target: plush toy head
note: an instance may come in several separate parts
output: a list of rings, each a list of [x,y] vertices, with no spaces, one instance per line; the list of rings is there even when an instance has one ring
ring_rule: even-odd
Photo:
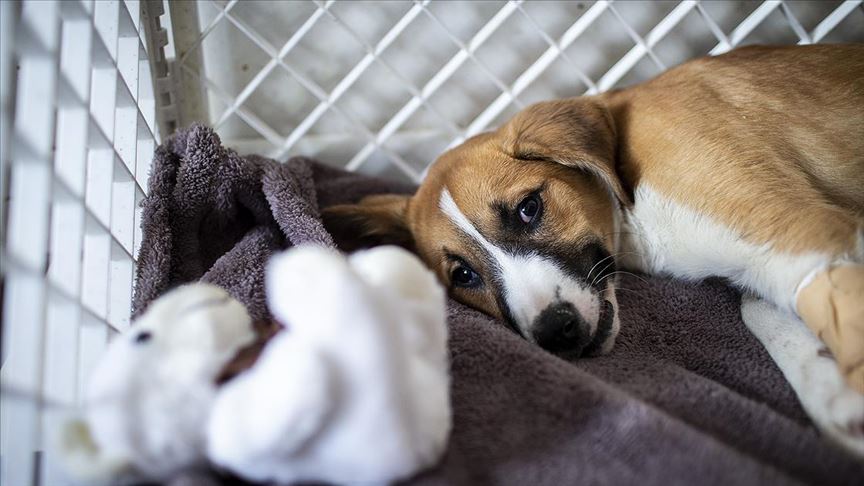
[[[85,403],[86,420],[73,422],[65,429],[61,447],[71,473],[90,483],[124,474],[141,475],[151,478],[163,478],[180,468],[202,462],[205,447],[204,426],[216,389],[213,379],[237,350],[255,339],[251,320],[244,306],[219,287],[207,284],[190,284],[173,290],[156,300],[128,331],[113,340],[91,376]]]

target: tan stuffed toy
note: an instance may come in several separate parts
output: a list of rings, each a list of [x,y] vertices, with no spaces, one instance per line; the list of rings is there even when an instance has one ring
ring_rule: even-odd
[[[805,323],[827,346],[832,352],[847,383],[856,390],[864,394],[864,265],[847,264],[830,267],[815,274],[801,285],[797,297],[797,311]]]

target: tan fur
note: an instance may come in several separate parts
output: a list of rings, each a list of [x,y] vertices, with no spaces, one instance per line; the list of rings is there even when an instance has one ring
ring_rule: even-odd
[[[440,211],[428,209],[437,207],[442,188],[446,185],[454,199],[482,234],[494,240],[506,239],[507,235],[498,227],[496,216],[489,206],[490,195],[514,208],[528,192],[545,183],[544,227],[540,233],[531,236],[537,241],[544,241],[551,245],[557,242],[582,241],[590,235],[596,235],[611,247],[613,235],[611,199],[605,194],[605,190],[592,177],[559,164],[540,160],[526,161],[514,159],[510,152],[497,136],[482,135],[471,139],[459,147],[441,156],[408,206],[407,220],[418,254],[436,272],[443,283],[448,286],[453,264],[444,257],[445,250],[465,254],[468,250],[462,243],[458,232]],[[500,311],[488,289],[483,292],[452,288],[452,295],[462,302],[500,318]],[[468,253],[462,256],[472,263],[481,274],[487,274],[479,256]],[[585,212],[573,212],[574,207],[586,208]]]
[[[798,295],[796,306],[799,314],[811,330],[827,345],[837,362],[841,373],[852,388],[864,394],[864,265],[844,265],[826,269],[816,275],[810,283],[802,288]]]
[[[853,250],[864,215],[864,45],[772,48],[750,46],[722,56],[699,59],[669,71],[647,83],[598,97],[608,105],[616,124],[620,151],[618,170],[628,188],[647,182],[660,193],[701,213],[708,214],[740,234],[750,243],[772,245],[776,250],[792,253],[819,251],[840,255]]]
[[[729,227],[750,243],[771,245],[776,250],[793,254],[816,251],[840,256],[854,250],[864,217],[864,45],[787,47],[783,48],[748,47],[720,56],[691,61],[643,84],[602,95],[541,103],[525,109],[500,129],[474,137],[439,157],[415,196],[387,200],[389,209],[383,210],[378,199],[326,211],[336,227],[358,220],[382,233],[411,234],[411,245],[447,285],[450,269],[444,251],[465,251],[458,233],[438,210],[439,195],[446,186],[462,211],[483,234],[498,231],[488,205],[492,197],[515,204],[524,192],[547,180],[555,196],[545,199],[551,206],[542,238],[573,243],[596,235],[614,252],[612,193],[626,207],[636,186],[646,183],[660,193]],[[456,289],[455,298],[494,315],[501,316],[492,295]]]
[[[344,250],[349,251],[385,243],[398,245],[409,249],[413,248],[412,237],[405,223],[406,213],[409,196],[389,194],[370,196],[364,199],[361,205],[339,205],[328,208],[322,213],[323,220],[336,240]]]

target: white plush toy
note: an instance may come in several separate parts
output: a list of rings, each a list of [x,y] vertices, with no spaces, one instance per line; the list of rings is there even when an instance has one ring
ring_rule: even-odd
[[[138,474],[155,479],[164,479],[181,468],[204,463],[205,435],[208,413],[218,392],[213,379],[240,347],[252,341],[254,337],[250,317],[243,306],[218,287],[204,284],[194,284],[177,288],[155,301],[130,330],[113,341],[91,376],[85,400],[85,422],[73,421],[64,432],[60,446],[71,474],[86,483],[105,482],[119,476]]]
[[[444,293],[434,277],[412,254],[394,247],[382,247],[346,257],[319,247],[300,247],[273,258],[268,268],[266,287],[271,313],[289,328],[270,339],[254,366],[218,388],[213,381],[235,352],[255,339],[251,322],[243,306],[219,288],[204,284],[186,285],[156,300],[128,333],[112,343],[93,376],[87,398],[86,420],[67,427],[62,447],[71,473],[84,481],[109,480],[125,473],[162,480],[186,467],[211,462],[249,480],[268,480],[280,482],[315,481],[358,484],[387,483],[402,479],[437,461],[443,452],[451,426]]]

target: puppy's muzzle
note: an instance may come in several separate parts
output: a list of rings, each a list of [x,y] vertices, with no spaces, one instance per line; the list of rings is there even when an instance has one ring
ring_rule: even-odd
[[[614,307],[610,301],[603,300],[600,315],[596,331],[592,335],[590,327],[571,303],[563,302],[554,303],[545,309],[534,321],[534,338],[541,347],[555,354],[569,359],[578,358],[584,355],[592,356],[600,353],[602,347],[612,336],[615,313]]]
[[[559,302],[550,305],[539,314],[534,323],[534,338],[541,347],[556,354],[564,354],[575,357],[579,357],[591,341],[591,328],[571,303]]]

